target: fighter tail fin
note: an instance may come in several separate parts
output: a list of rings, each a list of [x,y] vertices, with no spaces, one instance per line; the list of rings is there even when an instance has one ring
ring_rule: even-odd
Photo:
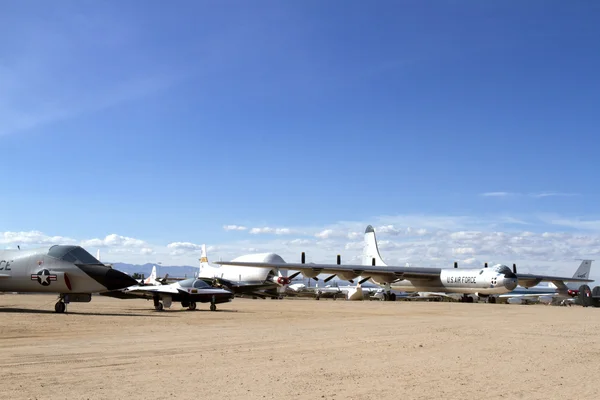
[[[156,266],[153,266],[151,273],[149,277],[145,279],[144,283],[148,284],[152,284],[155,282],[156,282],[157,275]]]
[[[375,232],[373,227],[370,224],[365,231],[365,246],[363,252],[363,265],[387,266],[381,257],[378,247]]]

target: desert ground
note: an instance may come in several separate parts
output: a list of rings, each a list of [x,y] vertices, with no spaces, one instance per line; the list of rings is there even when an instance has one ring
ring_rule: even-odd
[[[169,311],[157,312],[147,300],[122,300],[95,296],[91,303],[69,305],[68,314],[53,313],[55,296],[0,294],[0,399],[288,399],[378,399],[382,398],[429,399],[445,398],[512,399],[595,398],[600,390],[600,309],[535,305],[512,305],[365,301],[263,300],[239,299],[219,306],[218,312],[209,312],[207,304],[199,304],[197,311],[188,311],[175,304]]]

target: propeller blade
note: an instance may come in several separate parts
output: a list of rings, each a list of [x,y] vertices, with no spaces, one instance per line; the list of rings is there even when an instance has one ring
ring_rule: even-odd
[[[305,264],[305,252],[302,252],[301,255],[301,263],[304,264]]]
[[[458,263],[456,262],[454,262],[454,268],[458,268]]]
[[[516,264],[513,264],[513,273],[517,274],[517,269]]]
[[[334,278],[337,274],[334,274],[324,279],[324,281],[325,283]]]
[[[341,263],[341,255],[338,254],[337,257],[337,265],[340,265]]]
[[[312,277],[313,280],[318,281],[320,280],[316,277]]]
[[[358,282],[358,283],[362,285],[362,284],[370,279],[370,277],[367,277],[363,279]]]
[[[372,266],[375,266],[376,264],[376,260],[373,256],[372,261]]]
[[[487,262],[484,264],[484,268],[488,268],[488,264]]]
[[[301,274],[301,271],[299,271],[289,276],[290,281],[294,279],[294,278],[300,274]]]

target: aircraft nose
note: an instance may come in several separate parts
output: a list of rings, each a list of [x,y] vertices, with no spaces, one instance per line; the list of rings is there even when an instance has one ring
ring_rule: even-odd
[[[504,280],[503,281],[503,285],[506,289],[510,291],[514,290],[517,286],[518,282],[517,278],[513,277],[505,276]]]
[[[125,288],[130,286],[137,285],[137,281],[128,275],[120,271],[101,265],[77,264],[78,267],[89,276],[105,287],[109,290],[116,290]]]

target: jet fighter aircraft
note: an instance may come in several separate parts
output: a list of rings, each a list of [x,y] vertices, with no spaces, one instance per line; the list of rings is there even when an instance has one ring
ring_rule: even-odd
[[[102,263],[81,247],[70,245],[55,245],[49,248],[42,248],[26,250],[6,250],[0,251],[0,292],[59,293],[59,300],[55,305],[55,311],[62,314],[66,309],[66,304],[73,302],[90,302],[92,293],[121,289],[137,283],[135,279]]]
[[[219,288],[213,288],[201,279],[191,278],[170,284],[154,286],[135,285],[124,289],[103,293],[102,294],[106,296],[124,299],[137,298],[153,299],[155,310],[161,311],[165,308],[170,308],[173,301],[181,303],[182,307],[195,311],[197,302],[210,303],[210,311],[216,311],[216,304],[228,302],[232,300],[235,295],[231,291]]]

